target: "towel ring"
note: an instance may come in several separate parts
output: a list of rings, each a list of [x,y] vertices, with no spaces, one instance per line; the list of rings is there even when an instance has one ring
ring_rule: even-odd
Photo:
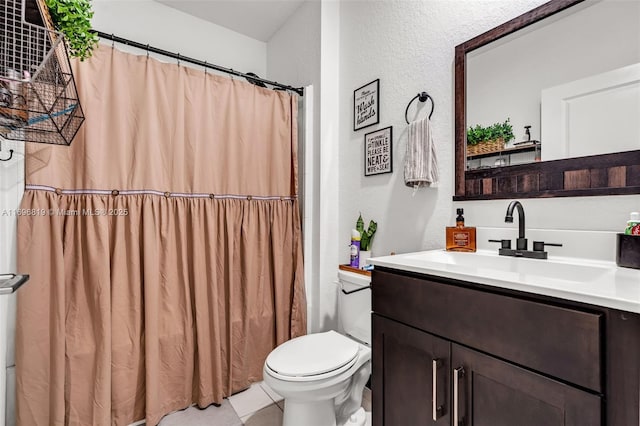
[[[423,102],[427,101],[427,99],[431,100],[432,105],[431,110],[429,114],[429,120],[434,112],[435,104],[432,97],[426,92],[422,92],[418,94],[413,98],[411,100],[408,104],[405,111],[405,120],[407,124],[409,124],[408,115],[408,110],[413,101],[417,99],[421,102]]]
[[[9,156],[6,158],[0,158],[0,161],[8,161],[12,159],[14,151],[15,150],[11,149],[9,151]],[[0,152],[2,152],[2,143],[0,140]]]

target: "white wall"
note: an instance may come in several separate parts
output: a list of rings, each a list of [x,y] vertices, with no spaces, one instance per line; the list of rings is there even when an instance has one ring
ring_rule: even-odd
[[[267,76],[270,80],[282,82],[296,87],[310,85],[319,86],[321,69],[320,51],[321,43],[321,2],[309,0],[301,4],[287,21],[272,37],[267,43]],[[318,86],[314,89],[319,90]]]
[[[335,244],[347,246],[348,240],[336,240],[340,236],[339,229],[340,212],[339,205],[339,191],[340,180],[339,159],[341,143],[339,129],[341,119],[339,108],[339,83],[340,59],[339,55],[341,34],[340,21],[340,3],[330,0],[323,0],[321,14],[321,88],[320,171],[319,210],[320,220],[319,257],[320,303],[318,324],[320,329],[337,328],[338,323],[336,310],[337,300],[337,287],[333,284],[336,279],[338,263],[347,263],[341,259]]]
[[[151,0],[92,0],[94,15],[92,23],[94,29],[129,39],[193,58],[214,63],[221,66],[244,72],[253,72],[260,76],[266,75],[266,43],[192,16]],[[122,50],[132,50],[120,45],[116,46]]]
[[[504,215],[509,200],[452,203],[454,176],[454,46],[541,4],[543,0],[504,1],[389,1],[343,2],[341,7],[340,44],[340,166],[339,233],[335,235],[334,247],[340,254],[339,260],[344,263],[349,258],[345,243],[360,211],[366,220],[373,219],[378,222],[378,231],[373,243],[374,255],[438,248],[444,247],[444,227],[454,223],[454,208],[464,207],[467,225],[497,227],[515,229],[518,224],[504,224]],[[535,199],[522,199],[527,215],[527,227],[566,230],[594,230],[617,231],[622,230],[631,210],[640,210],[640,195],[625,196]],[[420,189],[415,195],[403,184],[403,165],[407,126],[404,121],[404,112],[408,101],[420,91],[426,91],[435,99],[435,111],[432,119],[434,139],[437,146],[441,180],[437,188]],[[394,128],[393,174],[363,177],[363,138],[365,133],[391,124]],[[380,124],[357,132],[352,131],[352,90],[376,78],[380,79]]]

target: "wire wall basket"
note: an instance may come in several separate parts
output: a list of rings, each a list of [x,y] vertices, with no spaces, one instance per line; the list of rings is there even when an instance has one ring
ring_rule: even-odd
[[[53,30],[53,25],[47,8],[43,0],[3,0],[0,10],[0,139],[63,145],[69,145],[83,122],[84,118],[65,45],[63,34]]]

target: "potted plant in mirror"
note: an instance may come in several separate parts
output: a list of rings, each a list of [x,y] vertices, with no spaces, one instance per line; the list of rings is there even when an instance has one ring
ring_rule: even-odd
[[[91,56],[93,50],[98,42],[98,37],[96,33],[91,32],[91,20],[93,16],[90,0],[39,0],[45,2],[50,14],[55,30],[62,32],[65,36],[65,40],[70,55],[83,60]]]
[[[360,233],[360,237],[359,268],[362,269],[365,264],[368,258],[372,257],[371,250],[371,245],[373,237],[377,229],[377,223],[372,220],[370,221],[367,230],[364,229],[364,221],[360,213],[358,220],[357,220],[356,224],[356,230]]]
[[[508,117],[503,123],[496,123],[487,127],[477,125],[473,127],[469,127],[467,131],[467,156],[476,155],[486,153],[498,152],[504,149],[504,145],[515,138],[512,126]]]

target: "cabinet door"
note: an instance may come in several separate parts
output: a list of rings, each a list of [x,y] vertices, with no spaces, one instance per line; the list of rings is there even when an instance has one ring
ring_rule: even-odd
[[[601,399],[599,395],[587,392],[458,345],[452,343],[452,425],[457,426],[595,426],[601,425]]]
[[[372,347],[373,351],[372,368],[373,426],[384,426],[450,425],[450,396],[449,377],[450,342],[386,318],[373,314],[373,340]]]

